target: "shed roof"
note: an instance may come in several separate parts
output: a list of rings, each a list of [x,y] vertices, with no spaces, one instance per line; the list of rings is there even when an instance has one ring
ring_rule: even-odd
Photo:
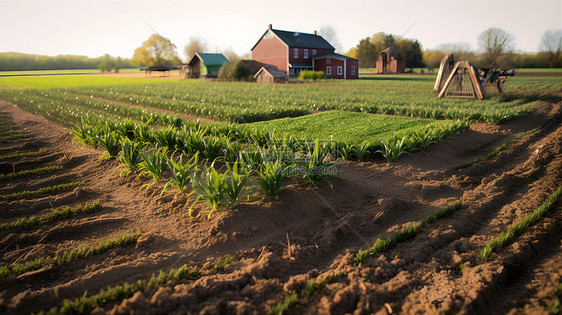
[[[380,55],[383,55],[381,54],[385,53],[388,55],[392,56],[396,59],[400,59],[401,57],[399,50],[397,49],[393,46],[390,46],[388,47],[382,51],[381,51]]]
[[[270,31],[276,35],[286,44],[291,47],[298,47],[318,49],[324,49],[335,50],[335,48],[321,36],[316,34],[305,33],[299,32],[280,30],[274,29],[270,26],[268,29],[260,38],[251,50],[253,50],[256,46],[266,34]]]
[[[276,67],[271,65],[267,65],[260,68],[260,69],[254,76],[255,79],[260,73],[265,72],[269,73],[272,77],[277,78],[282,78],[286,77],[286,76],[285,72],[281,71]]]
[[[215,65],[216,66],[221,65],[226,62],[230,62],[228,60],[223,54],[219,53],[203,53],[197,52],[190,62],[188,63],[191,65],[193,61],[197,58],[201,60],[206,66],[211,66]]]

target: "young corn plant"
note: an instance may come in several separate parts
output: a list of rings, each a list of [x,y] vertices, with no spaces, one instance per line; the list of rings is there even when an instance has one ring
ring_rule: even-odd
[[[78,142],[91,147],[97,148],[98,144],[98,140],[95,135],[99,132],[97,129],[89,125],[85,122],[83,118],[81,118],[81,123],[75,126],[71,129],[74,134],[73,143],[74,145]]]
[[[340,143],[342,144],[338,144],[337,149],[338,154],[341,158],[345,160],[349,160],[353,154],[353,146],[350,144],[346,144]]]
[[[231,172],[231,176],[227,179],[225,188],[228,199],[229,205],[235,207],[239,200],[243,197],[249,194],[250,192],[244,189],[248,178],[250,174],[246,172],[238,173],[238,160],[232,164],[227,164]]]
[[[147,187],[152,185],[159,181],[162,177],[164,173],[168,168],[167,161],[167,154],[168,150],[165,146],[164,148],[157,148],[142,152],[140,154],[142,160],[139,164],[139,167],[142,173],[138,176],[152,176],[152,182],[150,183],[144,184],[141,188]]]
[[[229,198],[227,190],[227,173],[221,174],[215,168],[213,163],[211,166],[206,168],[201,177],[195,179],[194,189],[197,196],[196,200],[193,203],[189,211],[189,215],[191,216],[193,206],[202,200],[206,202],[210,209],[202,212],[203,213],[207,213],[209,219],[213,212],[221,211],[229,204]]]
[[[181,154],[178,159],[171,158],[166,162],[171,172],[171,179],[167,182],[163,188],[162,193],[170,186],[175,186],[181,193],[185,192],[186,188],[188,189],[193,187],[193,180],[197,172],[198,152],[194,156],[185,163],[183,163],[183,157]]]
[[[205,137],[202,141],[202,147],[203,145],[202,152],[203,156],[210,161],[214,161],[220,157],[223,151],[224,143],[224,139],[220,137],[208,136],[210,137]]]
[[[365,158],[369,153],[369,149],[371,145],[369,141],[364,141],[361,145],[357,146],[353,146],[351,147],[351,151],[353,155],[359,162],[363,162]]]
[[[111,131],[107,131],[99,135],[98,138],[99,144],[104,148],[109,159],[113,158],[117,156],[121,150],[120,141],[120,136],[115,132]]]
[[[315,186],[315,181],[320,180],[326,182],[333,188],[329,179],[330,175],[330,170],[332,170],[334,166],[345,162],[328,162],[330,155],[331,148],[325,145],[321,146],[318,139],[317,139],[312,150],[309,150],[307,155],[303,157],[304,160],[302,164],[303,177],[305,181]]]
[[[287,188],[283,184],[286,178],[290,173],[295,166],[294,164],[289,165],[285,165],[278,160],[274,163],[267,163],[262,165],[260,169],[256,171],[260,178],[260,186],[264,191],[266,195],[273,197],[277,199],[279,194]]]
[[[407,153],[406,149],[405,140],[404,136],[401,140],[394,137],[394,139],[390,139],[386,142],[381,140],[383,147],[382,149],[376,151],[376,153],[380,153],[386,158],[387,162],[392,162],[399,158],[402,154]]]
[[[127,138],[122,138],[121,143],[121,151],[119,154],[119,160],[123,165],[123,169],[120,173],[121,177],[131,172],[137,171],[139,165],[142,160],[140,154],[145,145],[143,142],[137,142],[130,140]]]

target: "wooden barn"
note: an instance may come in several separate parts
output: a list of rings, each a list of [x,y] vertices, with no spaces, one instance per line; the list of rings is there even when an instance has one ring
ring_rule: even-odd
[[[199,53],[198,51],[188,64],[188,68],[186,74],[186,78],[214,78],[218,77],[218,73],[222,65],[229,62],[227,58],[223,54],[217,53]]]
[[[325,73],[325,78],[330,79],[358,79],[359,65],[358,60],[350,57],[335,53],[326,53],[317,55],[313,59],[313,67],[314,71],[321,71]]]
[[[254,75],[254,79],[259,83],[288,83],[288,77],[285,72],[281,71],[276,67],[271,65],[267,65],[260,68],[256,74]]]
[[[376,63],[376,72],[379,74],[385,74],[404,73],[406,64],[406,63],[403,59],[402,61],[399,51],[393,47],[388,47],[381,52],[378,59]]]

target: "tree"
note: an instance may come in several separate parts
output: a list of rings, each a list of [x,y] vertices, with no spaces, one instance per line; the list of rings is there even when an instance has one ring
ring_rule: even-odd
[[[514,36],[503,30],[498,28],[489,28],[480,34],[478,38],[478,42],[480,47],[484,49],[484,54],[486,58],[490,65],[495,65],[499,64],[500,58],[507,53],[512,51],[514,48],[514,42],[515,44]]]
[[[398,38],[395,42],[395,46],[399,51],[401,55],[402,59],[406,61],[406,67],[411,68],[422,67],[424,66],[423,61],[423,54],[421,48],[421,44],[416,40],[411,40],[403,38]]]
[[[539,46],[539,50],[547,55],[548,59],[549,66],[552,68],[556,67],[558,63],[560,54],[562,49],[562,30],[549,30],[544,33],[541,39]]]
[[[188,61],[189,62],[197,52],[204,52],[206,49],[206,44],[201,40],[197,38],[193,37],[191,37],[189,43],[185,45],[184,50],[185,53]]]
[[[357,46],[356,51],[356,56],[359,61],[359,67],[364,68],[370,68],[375,67],[378,56],[376,52],[376,47],[370,41],[370,37],[361,40]]]
[[[431,71],[436,68],[440,66],[441,61],[445,55],[444,51],[438,50],[429,50],[424,52],[423,53],[423,61],[426,67]]]
[[[342,50],[341,45],[337,37],[335,29],[332,26],[328,25],[326,26],[322,26],[318,32],[318,35],[322,36],[324,39],[334,47],[336,52],[338,52]]]
[[[143,45],[135,50],[133,57],[131,61],[133,64],[141,67],[160,66],[174,66],[182,63],[178,56],[176,50],[176,46],[168,39],[157,34],[152,34],[149,38]]]

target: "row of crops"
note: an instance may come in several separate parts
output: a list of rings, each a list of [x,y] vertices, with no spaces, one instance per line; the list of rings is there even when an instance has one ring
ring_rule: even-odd
[[[11,96],[9,100],[25,110],[39,114],[70,127],[75,135],[75,141],[103,150],[107,159],[119,159],[123,168],[122,175],[137,174],[147,179],[146,187],[161,181],[165,182],[164,190],[174,186],[181,193],[196,194],[195,202],[205,202],[209,207],[211,213],[237,204],[242,197],[249,195],[266,195],[275,197],[285,189],[285,182],[288,177],[299,178],[311,184],[321,181],[329,182],[329,177],[337,174],[334,166],[343,160],[354,159],[361,161],[367,158],[381,156],[392,162],[406,152],[413,152],[467,128],[469,123],[465,121],[458,121],[438,126],[423,126],[408,135],[396,136],[377,142],[364,142],[360,144],[339,143],[335,141],[302,140],[288,135],[280,135],[247,125],[219,123],[213,124],[197,121],[186,121],[173,114],[167,115],[123,103],[103,101],[92,97],[82,97],[63,91],[50,90],[46,91],[32,90],[24,91],[10,90]]]
[[[67,93],[86,97],[93,96],[109,100],[150,107],[228,122],[245,123],[306,115],[317,111],[334,110],[440,119],[462,119],[481,120],[496,123],[522,115],[533,105],[527,95],[514,94],[509,97],[494,96],[487,100],[476,102],[472,100],[456,99],[437,99],[432,92],[433,79],[426,77],[405,77],[392,80],[329,81],[316,84],[265,85],[245,83],[194,81],[188,82],[167,82],[162,84],[79,87],[65,89]]]

